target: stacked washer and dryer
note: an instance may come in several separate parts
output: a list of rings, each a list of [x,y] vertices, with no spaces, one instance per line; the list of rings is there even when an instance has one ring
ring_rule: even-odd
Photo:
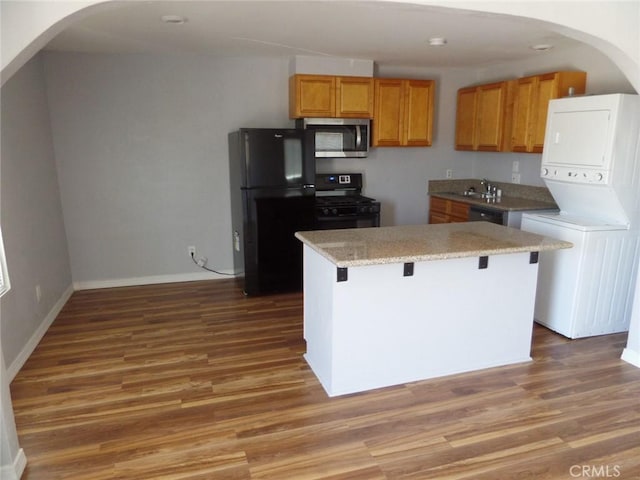
[[[541,168],[541,176],[561,210],[559,214],[524,214],[521,229],[570,242],[575,246],[571,249],[541,253],[534,318],[537,322],[569,338],[578,338],[627,331],[631,315],[640,244],[640,96],[627,94],[614,94],[563,98],[550,101]]]

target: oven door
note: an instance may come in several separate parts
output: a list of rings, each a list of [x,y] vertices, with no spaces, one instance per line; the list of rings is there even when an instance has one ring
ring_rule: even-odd
[[[343,229],[354,228],[380,227],[379,213],[372,213],[370,214],[366,214],[354,216],[350,216],[318,217],[316,221],[316,226],[318,230]]]

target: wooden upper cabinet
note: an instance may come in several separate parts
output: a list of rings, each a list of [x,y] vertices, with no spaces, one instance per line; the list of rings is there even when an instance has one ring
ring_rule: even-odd
[[[327,75],[316,75],[298,74],[290,77],[289,88],[289,117],[294,118],[307,118],[311,117],[330,118],[371,118],[373,114],[373,79],[368,77],[339,77]]]
[[[504,134],[508,127],[508,117],[511,111],[511,103],[512,83],[508,82],[500,82],[481,86],[478,89],[478,100],[477,117],[478,123],[476,129],[476,141],[477,149],[483,151],[504,151],[508,137]]]
[[[563,72],[556,72],[526,77],[517,80],[512,120],[511,152],[541,153],[543,148],[549,100],[563,97],[569,95],[569,88],[573,88],[574,94],[584,94],[586,90],[586,73],[578,71],[567,71]]]
[[[528,133],[531,125],[533,124],[536,86],[536,77],[527,77],[518,79],[515,91],[514,107],[512,117],[512,127],[511,150],[518,152],[526,152],[528,147],[529,137]]]
[[[432,142],[433,118],[433,103],[435,84],[434,80],[390,79],[374,79],[374,108],[372,145],[377,146],[430,146]]]
[[[375,146],[399,146],[401,143],[404,113],[403,91],[403,81],[398,79],[375,79],[374,84],[374,111],[372,144]]]
[[[459,150],[504,151],[508,149],[507,145],[509,125],[508,119],[511,111],[512,87],[512,82],[505,81],[479,86],[462,88],[458,91],[457,102],[456,127],[456,143],[455,148]]]
[[[456,119],[455,148],[458,150],[475,150],[475,142],[474,136],[476,128],[477,92],[476,87],[463,88],[458,90],[457,99]]]
[[[289,111],[291,118],[317,117],[335,117],[335,78],[331,76],[319,75],[295,75],[290,77],[289,94]]]
[[[361,77],[336,77],[336,116],[342,118],[373,118],[374,90],[373,78]]]
[[[412,146],[432,146],[432,140],[433,123],[434,105],[434,90],[435,82],[431,80],[407,80],[405,86],[405,108],[404,112],[405,122],[403,128],[403,145]]]

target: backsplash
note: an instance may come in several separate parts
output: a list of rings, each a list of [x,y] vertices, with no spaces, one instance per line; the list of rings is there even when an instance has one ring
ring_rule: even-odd
[[[502,190],[502,195],[506,196],[523,198],[545,202],[555,203],[554,199],[549,191],[546,187],[534,186],[504,182],[490,181],[491,184]],[[472,187],[479,192],[483,191],[484,187],[481,183],[481,179],[453,179],[449,180],[428,180],[428,193],[440,193],[451,192],[460,193]]]

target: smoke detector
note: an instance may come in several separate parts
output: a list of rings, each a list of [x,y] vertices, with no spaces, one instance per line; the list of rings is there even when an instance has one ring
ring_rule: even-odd
[[[161,15],[161,19],[164,23],[171,24],[182,24],[186,23],[187,19],[186,17],[178,15],[163,15],[162,17]]]
[[[534,44],[536,45],[532,45],[528,48],[530,48],[536,51],[545,51],[549,50],[553,48],[553,45],[549,44]]]
[[[430,37],[428,41],[430,46],[443,46],[447,44],[447,39],[443,37]]]

